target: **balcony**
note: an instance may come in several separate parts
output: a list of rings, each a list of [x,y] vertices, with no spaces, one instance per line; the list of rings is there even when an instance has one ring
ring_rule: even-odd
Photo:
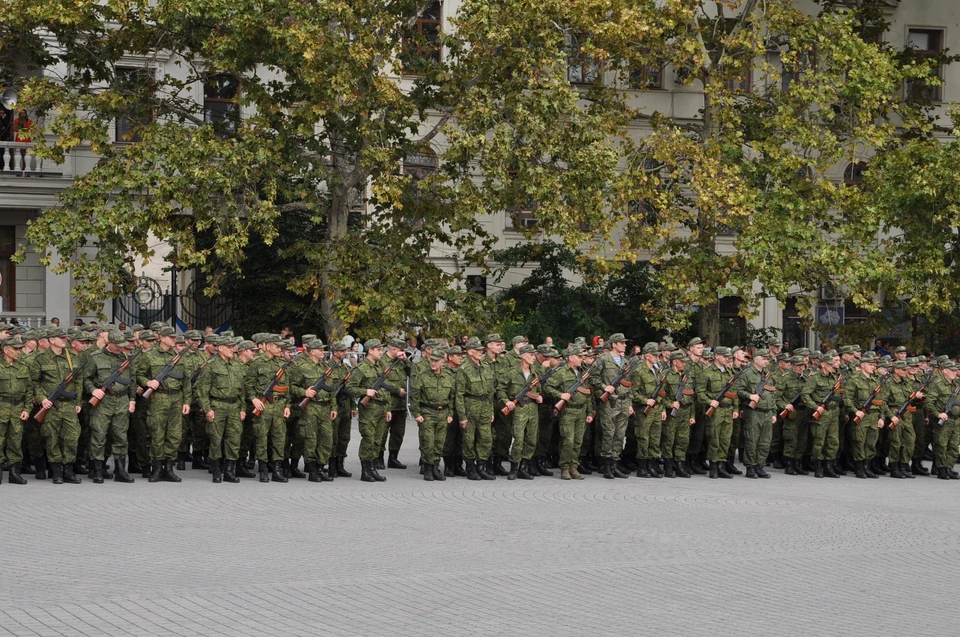
[[[63,177],[62,167],[49,160],[40,160],[33,154],[33,142],[0,141],[0,177]]]

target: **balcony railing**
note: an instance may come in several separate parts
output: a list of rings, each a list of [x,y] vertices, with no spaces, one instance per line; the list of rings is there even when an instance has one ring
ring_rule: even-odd
[[[48,160],[41,160],[34,155],[32,142],[0,141],[0,176],[61,176],[62,172],[59,166]]]

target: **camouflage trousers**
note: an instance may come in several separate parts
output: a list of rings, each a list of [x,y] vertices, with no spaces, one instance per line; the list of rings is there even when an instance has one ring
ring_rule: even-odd
[[[537,403],[528,403],[517,407],[512,414],[512,434],[513,442],[510,454],[510,461],[517,464],[522,460],[529,460],[538,452],[538,426],[539,412]]]
[[[704,412],[703,417],[705,421],[705,434],[707,446],[707,460],[711,462],[726,462],[730,449],[730,444],[734,428],[732,415],[733,411],[732,406],[727,408],[719,408],[714,412],[713,417],[708,418]]]
[[[45,419],[40,428],[45,444],[48,461],[52,463],[61,463],[66,464],[73,463],[76,459],[80,428],[79,422],[73,403],[62,403],[48,411]]]
[[[210,459],[215,460],[224,459],[230,461],[235,461],[239,459],[240,445],[243,428],[243,423],[240,418],[241,406],[237,403],[211,399],[211,405],[215,414],[213,422],[206,422],[206,434]]]
[[[423,414],[424,422],[418,424],[419,430],[419,445],[421,456],[421,460],[424,465],[429,465],[440,459],[443,454],[448,427],[447,418],[450,413],[449,409],[442,411],[430,411]]]
[[[915,446],[916,436],[913,423],[911,418],[905,418],[899,422],[896,426],[891,429],[888,424],[886,428],[888,431],[888,456],[891,462],[908,464],[912,461]]]
[[[298,422],[297,436],[300,439],[305,463],[317,462],[322,465],[327,465],[333,450],[333,422],[330,418],[330,413],[328,409],[313,405],[303,412]],[[294,459],[298,459],[300,455],[290,456]]]
[[[253,419],[253,430],[256,447],[256,460],[265,462],[281,461],[285,458],[286,428],[286,421],[283,416],[284,407],[280,402],[271,404],[265,404],[265,409],[260,416]]]
[[[568,405],[559,418],[560,456],[560,467],[564,469],[576,467],[579,461],[579,455],[586,427],[587,405]]]
[[[0,459],[5,457],[7,462],[12,464],[22,462],[23,421],[19,420],[20,410],[13,405],[0,403]]]
[[[128,431],[130,422],[129,401],[126,396],[111,396],[107,395],[99,404],[91,410],[90,421],[89,458],[96,460],[104,460],[107,453],[108,437],[111,444],[110,452],[114,456],[126,456],[128,452]]]

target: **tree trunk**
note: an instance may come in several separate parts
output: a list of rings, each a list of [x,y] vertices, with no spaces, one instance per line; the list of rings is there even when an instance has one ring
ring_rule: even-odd
[[[324,326],[328,343],[332,343],[341,340],[346,334],[344,322],[336,316],[335,308],[340,296],[340,288],[334,284],[336,270],[334,265],[331,261],[327,261],[322,270],[320,276],[321,293],[320,298],[320,309],[324,322]],[[327,246],[328,252],[332,252],[340,241],[347,235],[349,210],[348,189],[342,185],[333,187],[331,201],[327,215]]]
[[[710,347],[715,347],[722,344],[719,341],[720,322],[719,311],[719,301],[706,305],[702,305],[700,309],[700,336],[708,343]],[[731,343],[726,345],[731,346],[736,344]]]
[[[700,336],[708,342],[711,347],[719,346],[719,292],[709,281],[706,285],[711,289],[698,289],[700,300]],[[713,274],[716,264],[716,242],[718,210],[705,210],[698,207],[697,242],[698,250],[707,256],[706,271]],[[703,129],[702,143],[705,147],[714,137],[719,137],[720,129],[711,94],[708,90],[711,82],[716,82],[709,70],[704,70],[702,77],[704,89]]]

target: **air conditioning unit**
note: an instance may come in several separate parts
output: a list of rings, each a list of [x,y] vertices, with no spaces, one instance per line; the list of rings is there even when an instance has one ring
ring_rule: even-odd
[[[838,296],[836,286],[828,283],[829,284],[824,284],[821,288],[821,292],[820,296],[821,300],[830,301],[837,300]]]
[[[533,217],[522,217],[518,219],[519,226],[526,228],[532,228],[536,227],[538,223],[538,219]]]

